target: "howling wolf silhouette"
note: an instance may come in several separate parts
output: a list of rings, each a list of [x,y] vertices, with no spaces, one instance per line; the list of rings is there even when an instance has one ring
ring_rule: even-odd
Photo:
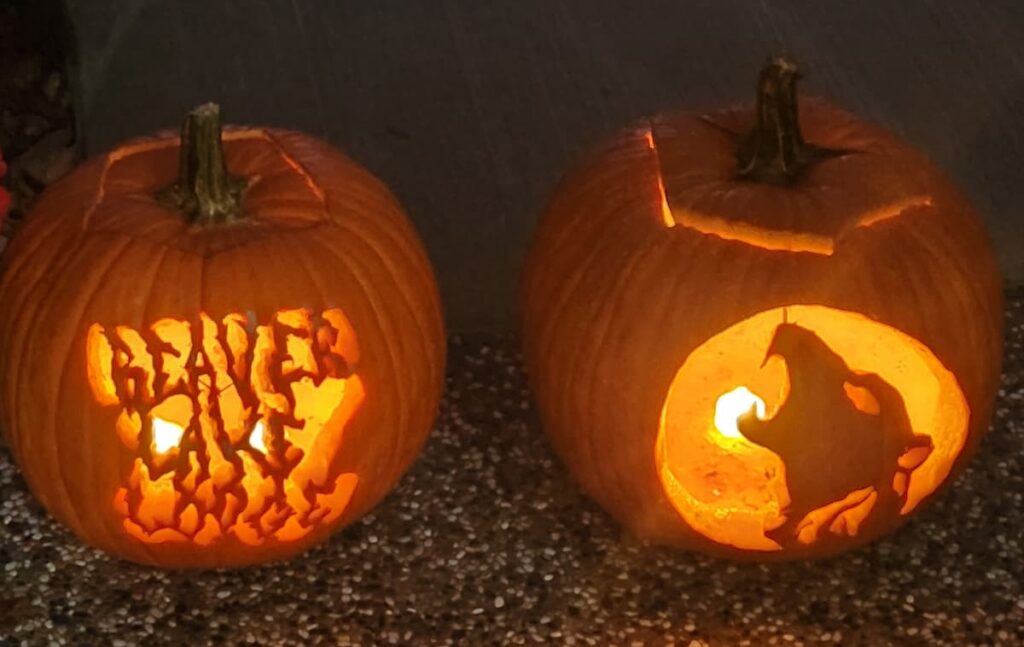
[[[898,458],[915,448],[927,448],[924,457],[933,449],[930,437],[914,434],[899,392],[876,374],[855,372],[813,332],[792,323],[783,323],[777,327],[764,359],[777,355],[785,361],[789,373],[790,389],[786,400],[772,419],[760,420],[750,411],[738,420],[738,428],[747,439],[772,451],[784,461],[790,504],[783,512],[786,521],[766,534],[783,546],[793,545],[808,513],[843,500],[852,493],[871,487],[877,495],[872,512],[898,511],[905,499],[905,491],[894,490],[893,482],[898,471],[909,477],[910,468],[900,467]],[[846,385],[870,392],[878,406],[858,408],[847,393]],[[846,511],[841,508],[818,528],[828,528],[831,521]],[[859,498],[848,509],[858,506],[864,499]]]

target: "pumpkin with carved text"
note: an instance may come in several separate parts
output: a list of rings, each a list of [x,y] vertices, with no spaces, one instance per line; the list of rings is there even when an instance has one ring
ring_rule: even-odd
[[[891,531],[920,509],[962,469],[988,425],[1000,374],[1003,307],[1000,275],[980,220],[964,197],[926,157],[891,134],[819,99],[797,96],[797,65],[782,57],[770,59],[759,76],[757,104],[700,115],[668,113],[630,128],[589,155],[562,183],[544,215],[526,263],[520,294],[525,357],[544,429],[574,477],[610,514],[642,538],[739,559],[818,558],[848,550]]]
[[[169,567],[224,567],[281,559],[301,551],[366,513],[391,489],[421,449],[434,420],[442,386],[445,342],[437,288],[425,252],[398,202],[380,181],[326,143],[296,132],[259,128],[221,128],[218,107],[209,103],[188,114],[181,132],[134,140],[85,163],[46,191],[4,255],[0,294],[0,414],[10,448],[33,493],[54,516],[90,544],[130,560]]]

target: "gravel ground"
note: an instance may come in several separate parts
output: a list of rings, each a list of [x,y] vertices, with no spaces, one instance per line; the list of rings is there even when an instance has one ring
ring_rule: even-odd
[[[451,340],[447,394],[435,432],[422,457],[393,494],[373,514],[292,562],[228,572],[168,573],[116,561],[83,546],[47,517],[31,497],[6,451],[0,453],[0,644],[160,645],[245,644],[430,644],[751,645],[1024,645],[1024,505],[1024,424],[1024,292],[1011,294],[1005,376],[994,427],[973,464],[946,495],[895,536],[848,555],[825,562],[769,565],[736,564],[642,544],[623,535],[604,513],[583,497],[551,454],[531,410],[514,337]]]

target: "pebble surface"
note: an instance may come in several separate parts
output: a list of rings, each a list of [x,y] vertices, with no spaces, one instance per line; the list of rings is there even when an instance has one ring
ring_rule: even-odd
[[[740,646],[745,645],[1024,645],[1024,292],[1010,294],[1004,379],[993,427],[972,464],[940,499],[893,536],[845,556],[822,562],[766,565],[732,563],[642,543],[627,536],[575,487],[545,442],[530,404],[515,337],[451,339],[447,392],[435,432],[418,462],[380,507],[321,546],[292,561],[230,572],[164,572],[114,560],[78,543],[34,502],[5,448],[0,447],[0,645],[358,645],[499,644]]]

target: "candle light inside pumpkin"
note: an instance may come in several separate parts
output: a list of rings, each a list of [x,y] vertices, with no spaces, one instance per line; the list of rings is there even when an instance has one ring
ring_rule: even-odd
[[[159,417],[154,417],[152,422],[153,448],[157,453],[165,453],[178,446],[184,433],[184,429],[180,426],[174,423]]]
[[[719,397],[715,404],[714,424],[716,429],[724,436],[731,438],[743,438],[742,434],[738,428],[738,421],[741,416],[753,410],[758,419],[766,420],[766,405],[764,400],[744,386],[739,386]]]
[[[262,420],[256,422],[252,430],[248,439],[249,445],[253,448],[265,454],[267,453],[267,448],[264,441],[264,425]]]

